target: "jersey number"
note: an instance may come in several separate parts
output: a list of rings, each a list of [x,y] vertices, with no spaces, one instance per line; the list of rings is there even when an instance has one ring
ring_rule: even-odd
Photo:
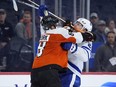
[[[50,35],[43,35],[40,40],[40,43],[39,43],[37,55],[38,57],[41,56],[46,44],[49,39]]]
[[[43,51],[46,44],[46,42],[40,42],[38,48],[37,56],[39,56],[37,57],[41,56]]]

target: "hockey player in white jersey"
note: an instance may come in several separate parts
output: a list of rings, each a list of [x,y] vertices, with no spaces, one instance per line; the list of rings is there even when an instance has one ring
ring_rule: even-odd
[[[86,63],[89,59],[91,55],[92,45],[92,41],[96,38],[92,37],[90,36],[92,35],[89,35],[85,37],[84,36],[85,40],[86,41],[84,41],[80,44],[73,44],[69,42],[70,43],[62,43],[62,45],[61,45],[64,50],[69,50],[68,57],[69,58],[68,61],[68,69],[66,73],[61,74],[61,79],[63,87],[80,87],[81,83],[81,74],[83,69],[84,63],[85,61]],[[90,21],[84,18],[79,18],[75,23],[74,21],[74,26],[77,27],[79,28],[77,29],[81,29],[85,31],[86,32],[90,31],[89,32],[92,30],[92,25]],[[91,40],[87,40],[88,38],[89,37],[91,37],[88,39],[92,39]],[[87,39],[86,38],[87,37]]]

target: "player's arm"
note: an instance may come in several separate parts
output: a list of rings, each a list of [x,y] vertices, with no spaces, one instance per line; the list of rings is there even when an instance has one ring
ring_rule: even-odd
[[[91,57],[92,43],[90,41],[89,43],[85,43],[81,46],[78,47],[78,50],[71,54],[72,55],[77,58],[78,58],[83,61],[85,62],[89,60],[88,59]]]
[[[40,29],[41,35],[45,34],[44,26],[42,25],[42,21],[43,17],[48,16],[47,9],[48,9],[46,5],[40,5],[38,11],[39,16],[40,20]]]
[[[60,34],[63,35],[66,38],[72,37],[75,38],[77,43],[81,43],[83,41],[83,37],[82,34],[79,32],[75,34],[73,36],[69,34],[69,31],[68,30],[62,27],[63,28],[53,29],[53,30],[49,30],[49,31],[45,32],[45,29],[44,28],[45,26],[43,26],[43,24],[49,26],[49,24],[52,24],[47,22],[51,22],[51,21],[47,21],[48,19],[51,19],[49,17],[45,17],[49,15],[45,13],[47,13],[47,9],[48,9],[46,5],[41,5],[39,6],[38,13],[39,13],[39,17],[40,17],[40,32],[41,32],[41,35],[47,33],[49,34],[49,33],[52,33],[52,34]],[[55,20],[55,18],[52,19],[52,21]],[[43,22],[45,22],[43,23]],[[44,20],[43,19],[44,19]],[[43,21],[42,20],[43,20]]]
[[[92,43],[91,42],[89,43],[85,43],[81,46],[79,46],[76,44],[70,43],[72,42],[68,42],[66,43],[62,43],[61,46],[64,50],[69,50],[67,51],[71,52],[70,57],[72,54],[73,57],[80,58],[80,60],[84,61],[85,62],[89,60],[87,59],[89,59],[91,55]]]
[[[44,31],[42,24],[41,26],[41,22],[40,25],[40,29],[41,35],[45,34],[45,29]],[[42,17],[40,17],[40,21],[42,20]]]
[[[74,34],[73,38],[74,36],[76,40],[76,43],[80,43],[83,42],[84,38],[83,39],[82,33],[78,32],[74,33]]]

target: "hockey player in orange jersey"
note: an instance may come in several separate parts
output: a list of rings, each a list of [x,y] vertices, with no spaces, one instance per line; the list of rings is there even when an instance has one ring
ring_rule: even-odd
[[[60,45],[61,45],[62,42],[70,42],[74,43],[81,42],[83,41],[83,37],[82,37],[81,33],[76,33],[72,35],[74,36],[69,35],[68,30],[67,30],[63,28],[59,28],[57,29],[55,25],[58,21],[57,19],[51,16],[46,16],[48,17],[44,17],[41,22],[44,30],[43,31],[45,30],[46,31],[40,34],[42,34],[38,48],[38,52],[36,57],[34,59],[32,68],[31,77],[31,87],[62,87],[61,84],[59,77],[59,72],[63,72],[66,68],[67,70],[67,65],[68,59],[67,54],[68,52],[62,49]],[[43,7],[45,11],[45,6],[40,6],[39,11],[43,9]],[[80,36],[80,38],[77,37]],[[42,30],[42,27],[41,28]],[[75,38],[76,37],[78,38]]]

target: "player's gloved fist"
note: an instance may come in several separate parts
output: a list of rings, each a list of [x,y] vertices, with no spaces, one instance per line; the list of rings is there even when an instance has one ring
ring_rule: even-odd
[[[61,43],[61,46],[64,50],[69,51],[72,53],[75,53],[73,52],[77,51],[78,45],[76,44],[71,43],[73,42],[64,42],[66,43]]]
[[[48,16],[48,10],[47,12],[48,9],[46,5],[40,5],[38,10],[39,16],[44,17],[44,16]]]

